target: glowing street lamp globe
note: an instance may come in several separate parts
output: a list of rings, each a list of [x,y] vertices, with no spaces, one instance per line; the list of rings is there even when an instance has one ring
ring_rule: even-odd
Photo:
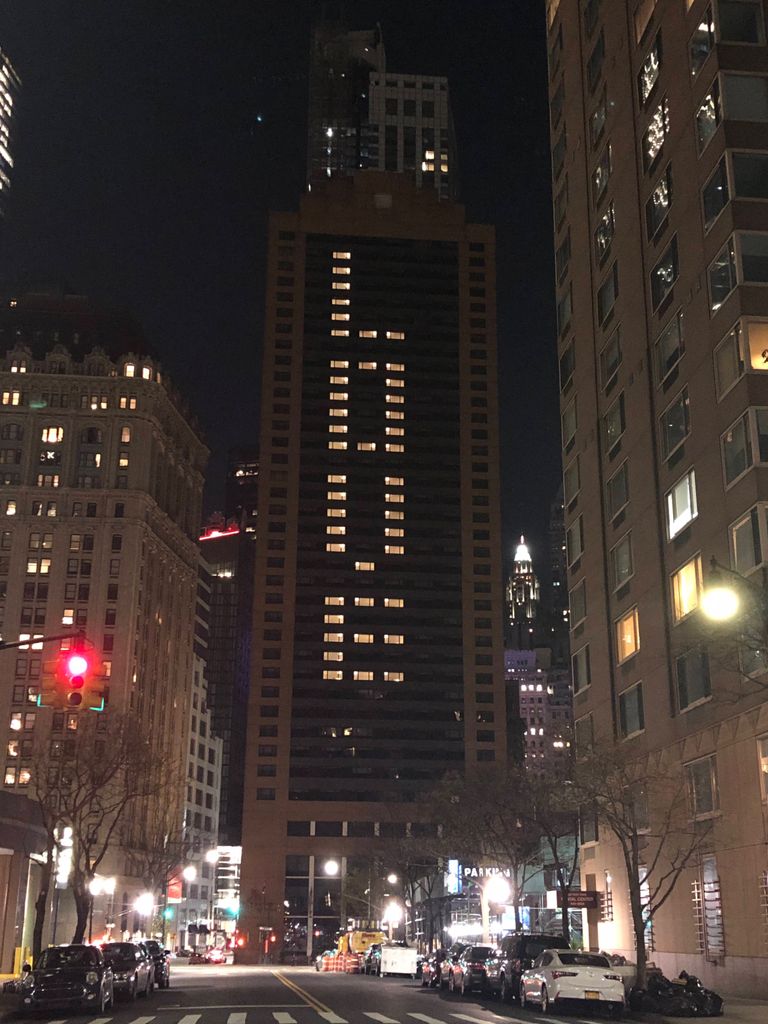
[[[490,877],[486,882],[484,886],[484,890],[486,898],[489,903],[504,904],[509,900],[511,893],[511,888],[507,879],[502,874],[497,874]]]
[[[738,595],[732,587],[721,585],[717,585],[705,589],[701,598],[701,608],[704,615],[713,622],[725,622],[734,619],[739,611],[740,604]]]
[[[339,874],[340,867],[338,861],[331,859],[326,861],[324,865],[324,871],[326,875],[333,877]]]
[[[148,917],[152,914],[154,907],[154,898],[153,894],[148,892],[142,894],[135,899],[133,906],[137,913],[144,917]]]
[[[193,865],[189,865],[184,868],[182,872],[182,876],[185,881],[190,882],[194,882],[197,877],[197,868]]]

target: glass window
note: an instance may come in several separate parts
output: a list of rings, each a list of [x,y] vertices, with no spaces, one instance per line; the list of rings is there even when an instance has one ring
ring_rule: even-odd
[[[668,538],[671,540],[698,516],[695,476],[695,470],[690,470],[666,493],[667,523]]]
[[[558,280],[562,281],[568,270],[571,254],[571,246],[570,231],[568,231],[563,240],[556,250],[556,272]]]
[[[648,237],[652,239],[665,222],[672,199],[672,169],[670,164],[663,173],[646,204],[646,222]]]
[[[613,476],[609,480],[607,486],[607,509],[609,517],[613,518],[625,507],[629,500],[629,477],[628,460],[626,460]]]
[[[722,437],[722,447],[725,479],[726,485],[730,484],[744,473],[753,463],[752,447],[749,429],[748,413],[744,413],[729,429]]]
[[[579,458],[578,454],[565,469],[563,475],[563,488],[564,502],[567,506],[573,501],[580,491],[580,469]]]
[[[623,391],[609,409],[604,418],[604,429],[605,451],[610,452],[619,441],[625,429],[626,424],[625,417],[624,396]]]
[[[651,288],[653,309],[657,309],[673,288],[679,272],[678,263],[677,240],[675,235],[658,263],[651,272]]]
[[[586,645],[572,655],[572,676],[574,693],[578,693],[590,685],[591,679],[589,645]],[[766,753],[768,759],[768,749]]]
[[[709,756],[687,764],[688,786],[692,813],[694,817],[698,817],[715,813],[719,806],[719,801],[716,772],[715,756]]]
[[[593,147],[597,145],[598,142],[602,137],[607,119],[607,96],[604,90],[601,99],[598,105],[590,116],[590,140]]]
[[[583,580],[571,590],[569,595],[570,625],[572,629],[586,618],[587,611],[586,588],[586,582]]]
[[[574,397],[568,404],[563,411],[562,416],[562,439],[563,447],[567,447],[575,436],[577,428],[577,410],[576,397]]]
[[[573,565],[579,559],[582,554],[584,549],[583,526],[582,516],[578,516],[567,529],[566,534],[566,547],[569,567]]]
[[[662,332],[655,345],[656,357],[657,379],[661,383],[680,360],[684,352],[683,327],[683,314],[681,309],[673,317]]]
[[[659,32],[643,63],[638,76],[638,91],[641,105],[645,106],[659,77],[662,52],[661,35]]]
[[[713,314],[718,311],[735,287],[737,282],[735,251],[733,238],[730,238],[709,268],[710,307]]]
[[[709,229],[730,200],[725,158],[722,158],[702,190],[702,199],[705,230]]]
[[[631,536],[628,532],[611,551],[610,555],[611,573],[612,582],[614,590],[618,589],[626,583],[634,574]]]
[[[768,801],[768,737],[764,737],[758,740],[758,752],[761,783],[761,789],[763,801]]]
[[[552,167],[553,179],[558,177],[563,168],[565,160],[567,143],[566,136],[566,130],[564,126],[552,150]]]
[[[676,658],[676,672],[679,709],[683,710],[704,699],[711,695],[711,687],[708,655],[704,649],[694,648]]]
[[[564,104],[564,82],[562,78],[550,101],[550,113],[552,128],[554,129],[558,124],[561,118]]]
[[[554,202],[554,222],[556,227],[560,225],[565,217],[567,209],[568,197],[568,178],[566,177],[563,184],[556,196]]]
[[[744,283],[768,283],[768,233],[740,232],[738,235],[742,277]]]
[[[570,323],[572,312],[572,294],[570,286],[558,302],[557,309],[557,324],[558,334],[562,335]]]
[[[704,98],[696,114],[697,141],[700,153],[704,150],[720,124],[721,118],[720,89],[716,78],[710,89]]]
[[[690,432],[690,416],[688,391],[686,386],[667,408],[660,419],[660,429],[662,444],[662,454],[666,460],[685,440]]]
[[[749,370],[759,372],[765,372],[768,368],[768,321],[746,320],[741,324],[746,335],[747,349],[749,356]]]
[[[619,663],[625,661],[639,651],[640,647],[638,608],[634,607],[615,622],[615,630],[617,657]]]
[[[601,384],[604,387],[612,380],[617,371],[622,359],[622,354],[620,338],[620,329],[618,326],[607,342],[600,355]]]
[[[592,183],[593,191],[593,200],[596,206],[605,192],[611,175],[612,167],[612,150],[609,143],[603,151],[593,173]]]
[[[586,0],[583,15],[585,32],[589,35],[593,32],[597,24],[600,6],[600,0]]]
[[[594,742],[594,737],[593,718],[590,713],[577,719],[574,724],[574,740],[577,753],[584,753],[590,750]]]
[[[644,714],[642,688],[642,684],[639,683],[619,695],[619,701],[621,732],[625,739],[644,730]]]
[[[594,46],[587,63],[587,78],[590,91],[594,91],[602,72],[603,65],[605,54],[605,44],[604,33],[601,31]]]
[[[722,398],[726,391],[730,390],[739,378],[743,376],[744,370],[744,362],[741,341],[741,326],[737,323],[723,339],[715,350],[715,378],[717,386],[718,398]]]
[[[605,323],[614,306],[619,293],[618,270],[618,264],[614,263],[608,276],[600,287],[597,296],[598,318],[601,325]]]
[[[765,42],[761,0],[718,0],[719,39],[723,42],[757,44],[761,44]]]
[[[747,574],[763,562],[763,553],[764,544],[761,538],[761,518],[765,526],[765,507],[755,506],[743,517],[730,528],[731,542],[731,564],[736,571],[742,574]]]
[[[634,16],[634,20],[636,43],[640,42],[651,20],[656,4],[657,0],[640,0],[635,10]]]
[[[615,228],[614,206],[611,202],[608,207],[599,220],[595,233],[595,247],[597,259],[601,261],[605,258],[610,248],[614,236]],[[570,254],[570,237],[569,240],[569,256]]]
[[[696,76],[706,61],[714,46],[715,41],[714,24],[711,4],[703,12],[697,24],[689,44],[690,63],[692,77]]]
[[[664,97],[651,116],[648,127],[642,137],[642,148],[645,171],[649,171],[653,167],[661,152],[664,141],[670,129],[669,111],[667,98]]]
[[[702,575],[701,558],[697,555],[682,566],[672,574],[673,619],[676,624],[693,612],[698,606],[703,583]]]
[[[735,152],[731,155],[733,174],[733,181],[734,195],[739,198],[768,199],[768,153],[750,152]]]
[[[749,75],[732,73],[724,73],[723,78],[723,101],[724,115],[727,119],[754,122],[768,122],[768,76]]]
[[[572,340],[564,351],[559,362],[559,368],[560,384],[561,390],[566,388],[572,377],[575,370],[575,345]]]

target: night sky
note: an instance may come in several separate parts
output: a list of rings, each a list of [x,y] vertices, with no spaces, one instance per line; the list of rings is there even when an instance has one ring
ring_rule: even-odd
[[[310,27],[318,6],[313,0],[3,0],[0,10],[0,42],[22,78],[11,211],[0,233],[0,283],[4,289],[54,284],[133,311],[142,323],[150,343],[200,419],[213,452],[207,500],[209,510],[222,505],[224,453],[232,444],[256,442],[267,210],[295,208],[304,184],[307,75]],[[499,247],[500,391],[506,556],[516,533],[525,530],[544,569],[548,509],[560,481],[543,2],[526,0],[353,0],[350,28],[382,26],[389,69],[449,76],[458,137],[463,200],[471,218],[497,225]]]

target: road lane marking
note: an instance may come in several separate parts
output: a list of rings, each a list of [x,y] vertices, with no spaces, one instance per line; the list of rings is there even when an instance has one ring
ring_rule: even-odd
[[[180,1018],[177,1024],[196,1024],[200,1019],[200,1014],[189,1014]]]
[[[139,1017],[129,1022],[129,1024],[151,1024],[151,1022],[155,1020],[155,1016],[142,1016],[144,1017]],[[241,1024],[245,1024],[244,1020]]]
[[[278,980],[302,999],[304,1003],[320,1013],[331,1013],[330,1008],[321,1002],[296,983],[292,981],[279,971],[273,971],[272,973]]]
[[[481,1018],[469,1015],[456,1013],[452,1013],[451,1016],[460,1020],[465,1021],[472,1022],[472,1024],[489,1024],[487,1018]],[[489,1014],[497,1020],[504,1021],[512,1020],[516,1024],[525,1024],[518,1018],[501,1017],[492,1011],[488,1011]]]
[[[282,1003],[274,1004],[240,1004],[215,1004],[191,1007],[187,1006],[183,1007],[179,1004],[168,1006],[159,1006],[156,1008],[158,1012],[177,1012],[181,1009],[209,1010],[216,1009],[234,1009],[235,1007],[240,1010],[246,1009],[268,1009],[305,1008],[307,1003],[291,1004]],[[88,1024],[107,1024],[112,1018],[108,1018],[101,1022],[88,1022]]]
[[[89,1022],[89,1024],[109,1024],[113,1018],[109,1018],[96,1018]],[[55,1024],[52,1021],[51,1024]]]
[[[370,1012],[365,1012],[364,1015],[376,1021],[380,1024],[399,1024],[399,1022],[382,1014]]]
[[[286,1012],[274,1012],[272,1015],[277,1024],[296,1024],[295,1018],[290,1014]]]
[[[247,1013],[229,1013],[227,1020],[227,1024],[246,1024]],[[136,1024],[136,1022],[132,1022],[132,1024]]]
[[[408,1013],[408,1016],[421,1021],[425,1024],[446,1024],[443,1020],[419,1013]]]
[[[319,1010],[318,1012],[320,1016],[330,1024],[348,1024],[347,1020],[330,1010],[322,1011],[324,1010]]]

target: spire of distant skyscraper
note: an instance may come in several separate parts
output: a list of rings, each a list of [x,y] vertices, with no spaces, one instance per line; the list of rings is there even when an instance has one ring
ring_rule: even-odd
[[[0,49],[0,216],[4,216],[7,210],[8,194],[10,190],[13,166],[12,143],[13,128],[16,115],[14,109],[21,83],[8,57]]]
[[[512,645],[519,649],[526,649],[532,647],[534,625],[538,612],[540,596],[540,588],[538,579],[534,571],[530,551],[522,535],[516,548],[512,572],[507,580],[506,596],[508,624],[512,635]]]

